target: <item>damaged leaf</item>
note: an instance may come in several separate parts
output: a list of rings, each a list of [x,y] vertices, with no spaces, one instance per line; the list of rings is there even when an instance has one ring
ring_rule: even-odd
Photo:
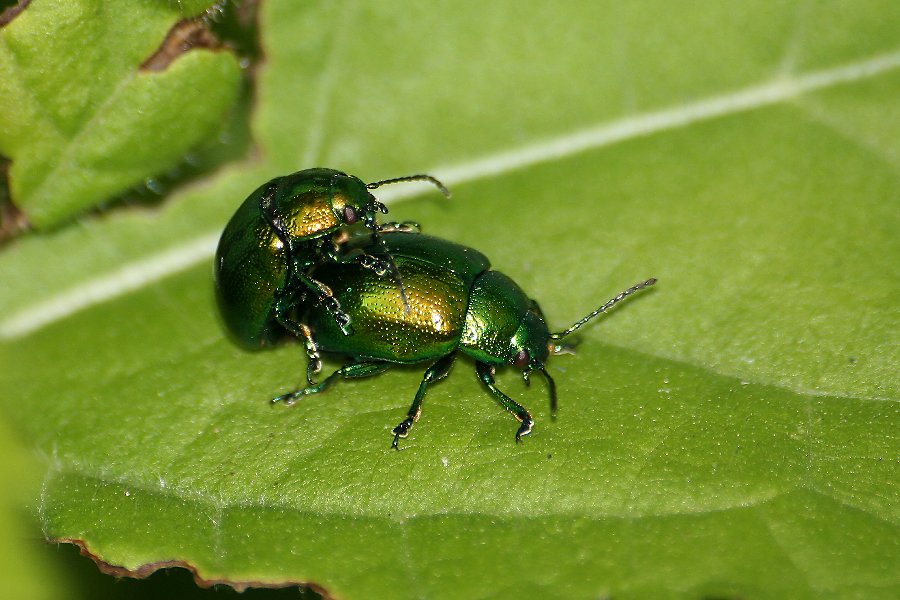
[[[236,97],[241,73],[235,57],[225,50],[213,48],[208,35],[198,35],[197,21],[179,22],[181,13],[173,3],[82,0],[67,2],[38,2],[28,5],[0,34],[0,153],[13,160],[9,171],[11,199],[35,228],[50,227],[105,201],[175,164],[191,149],[215,131]],[[180,33],[187,25],[196,33],[184,43],[168,47],[170,29]]]

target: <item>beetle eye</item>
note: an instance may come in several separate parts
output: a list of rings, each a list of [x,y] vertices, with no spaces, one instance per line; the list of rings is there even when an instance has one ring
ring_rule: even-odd
[[[348,205],[344,207],[343,212],[344,216],[344,220],[346,224],[353,224],[357,222],[359,217],[354,207]]]
[[[518,352],[514,360],[514,366],[521,368],[528,366],[530,359],[529,353],[523,349]]]

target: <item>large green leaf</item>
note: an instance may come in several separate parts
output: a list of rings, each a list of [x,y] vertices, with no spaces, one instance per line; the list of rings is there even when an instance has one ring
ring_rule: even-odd
[[[158,212],[123,214],[15,244],[2,255],[2,372],[5,413],[47,460],[38,513],[48,536],[76,540],[104,562],[134,571],[162,561],[183,561],[204,579],[248,583],[314,582],[336,597],[796,597],[896,598],[900,557],[897,510],[900,215],[900,43],[895,2],[787,5],[765,1],[672,8],[670,3],[563,5],[394,6],[269,1],[260,22],[266,61],[259,71],[254,131],[263,158],[219,173],[206,184],[181,193]],[[513,443],[515,423],[478,384],[466,360],[428,394],[422,418],[399,453],[391,450],[389,430],[402,418],[425,368],[397,369],[373,379],[342,383],[289,409],[267,407],[267,400],[303,380],[302,350],[294,346],[250,354],[229,344],[215,316],[209,261],[216,234],[242,198],[268,176],[319,163],[375,179],[432,169],[453,184],[454,200],[426,197],[392,205],[391,218],[419,220],[427,231],[475,246],[539,300],[554,328],[561,328],[642,277],[659,276],[658,287],[583,331],[577,355],[555,357],[547,364],[560,386],[560,418],[549,419],[544,385],[523,386],[511,371],[498,384],[536,413],[535,433],[520,446]]]
[[[174,166],[184,154],[218,128],[224,113],[236,97],[240,76],[237,60],[229,52],[195,49],[173,58],[175,62],[158,61],[153,67],[144,65],[162,45],[168,31],[184,15],[175,4],[167,2],[99,2],[95,0],[75,0],[64,2],[32,2],[0,32],[0,152],[12,160],[10,183],[12,200],[36,227],[52,226]]]

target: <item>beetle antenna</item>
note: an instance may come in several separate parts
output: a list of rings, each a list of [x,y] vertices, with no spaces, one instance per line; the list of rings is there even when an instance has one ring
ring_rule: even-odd
[[[451,194],[448,188],[443,183],[433,176],[425,174],[416,174],[407,176],[383,180],[366,184],[366,189],[375,189],[384,185],[403,182],[420,181],[426,181],[431,183],[437,187],[445,197],[450,198]]]
[[[376,231],[373,236],[381,246],[385,253],[391,273],[397,285],[404,307],[404,311],[406,315],[410,314],[411,310],[406,289],[404,285],[398,268],[382,236]]]
[[[381,247],[384,252],[389,270],[397,285],[404,307],[405,314],[410,314],[411,310],[406,289],[402,281],[400,273],[383,237],[381,234],[381,230],[373,216],[369,215],[365,222],[366,227],[370,229],[373,241],[376,241]],[[373,210],[381,208],[383,212],[387,212],[386,206],[376,201]]]
[[[650,278],[625,290],[567,329],[561,332],[550,334],[550,338],[557,340],[564,338],[574,332],[593,318],[602,313],[606,312],[615,305],[630,295],[640,290],[653,285],[657,282],[657,278]]]
[[[451,195],[449,189],[439,180],[431,175],[423,174],[412,175],[394,178],[369,183],[365,184],[367,189],[375,189],[382,186],[396,183],[416,181],[426,181],[431,183],[437,187],[445,197],[449,198]],[[390,265],[390,269],[395,280],[403,302],[405,313],[409,314],[411,310],[409,304],[408,295],[404,286],[398,269],[383,239],[379,234],[377,228],[373,228],[373,235],[377,239],[384,250]],[[375,200],[374,205],[376,210],[386,213],[387,209],[383,204]]]

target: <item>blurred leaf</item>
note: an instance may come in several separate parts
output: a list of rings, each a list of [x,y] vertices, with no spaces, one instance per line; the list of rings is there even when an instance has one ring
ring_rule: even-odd
[[[104,561],[133,570],[161,560],[187,560],[206,580],[259,583],[315,582],[336,597],[894,598],[898,592],[898,424],[900,198],[900,43],[895,2],[709,4],[673,9],[669,3],[550,4],[408,5],[269,1],[260,16],[266,64],[260,69],[253,126],[261,158],[226,170],[154,212],[135,212],[20,241],[0,256],[3,275],[0,361],[5,413],[49,460],[39,512],[50,536],[79,539]],[[559,384],[561,415],[552,422],[540,382],[526,390],[511,371],[498,384],[535,412],[535,433],[520,447],[512,442],[515,424],[477,383],[466,360],[428,394],[422,418],[400,452],[391,452],[389,431],[403,417],[425,368],[398,368],[373,379],[345,382],[290,409],[270,409],[267,400],[303,379],[302,351],[296,346],[249,354],[229,345],[216,318],[209,263],[216,236],[238,203],[266,177],[319,163],[344,169],[369,180],[432,169],[454,187],[453,201],[431,196],[393,205],[390,218],[420,220],[426,231],[477,247],[541,303],[553,328],[561,328],[642,277],[659,276],[658,286],[582,332],[577,356],[554,357],[547,365]]]
[[[183,13],[171,2],[98,2],[94,0],[78,0],[67,2],[35,2],[28,5],[10,24],[0,30],[0,152],[14,160],[9,174],[12,200],[36,227],[52,226],[105,201],[149,177],[172,167],[192,148],[218,128],[224,114],[237,95],[240,73],[236,59],[229,52],[195,48],[180,55],[149,62]],[[184,52],[178,44],[172,44],[170,52]]]
[[[41,551],[45,543],[22,507],[23,503],[38,495],[41,467],[37,460],[23,449],[20,442],[5,423],[0,422],[0,455],[3,459],[0,463],[0,478],[4,483],[4,490],[0,497],[0,529],[6,541],[0,548],[0,572],[4,580],[4,595],[11,598],[24,599],[53,599],[60,598],[70,580],[59,573],[50,557]]]

